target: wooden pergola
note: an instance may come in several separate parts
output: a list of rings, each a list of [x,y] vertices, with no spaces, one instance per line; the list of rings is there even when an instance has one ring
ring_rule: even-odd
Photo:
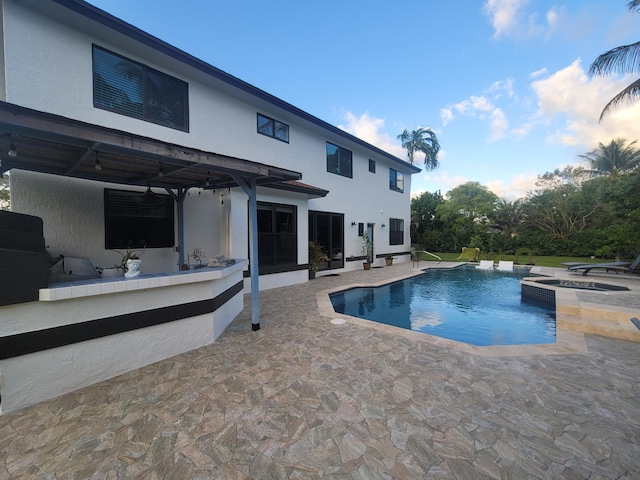
[[[83,122],[0,101],[0,174],[16,169],[131,186],[164,188],[174,199],[178,207],[178,228],[179,264],[184,263],[184,200],[190,188],[213,189],[239,187],[249,196],[252,308],[252,329],[260,329],[258,291],[257,201],[256,194],[257,186],[290,183],[301,180],[301,173],[248,160],[200,150]]]

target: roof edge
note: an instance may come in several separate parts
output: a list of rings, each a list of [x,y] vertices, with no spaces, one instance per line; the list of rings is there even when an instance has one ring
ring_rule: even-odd
[[[421,168],[403,160],[305,111],[218,68],[166,42],[83,0],[50,0],[55,3],[101,24],[208,75],[220,80],[238,89],[274,105],[326,130],[373,151],[415,173],[421,172]]]

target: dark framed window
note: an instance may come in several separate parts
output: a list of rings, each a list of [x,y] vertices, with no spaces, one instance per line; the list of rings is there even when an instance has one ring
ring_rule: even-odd
[[[326,144],[327,168],[327,172],[336,174],[350,178],[352,178],[352,152],[328,142]]]
[[[404,192],[404,174],[391,168],[389,170],[389,186],[390,190],[396,191],[402,193]]]
[[[146,248],[154,248],[171,247],[175,246],[174,209],[174,200],[168,195],[120,190],[104,189],[105,249]]]
[[[319,244],[327,255],[329,260],[320,264],[320,270],[340,268],[344,268],[344,214],[327,212],[313,211],[309,211],[309,241],[313,241]]]
[[[369,159],[369,172],[374,173],[376,173],[376,164],[375,160]]]
[[[404,245],[404,219],[390,218],[389,221],[389,245]]]
[[[267,268],[280,266],[297,264],[297,206],[258,202],[257,208],[258,245],[259,267]]]
[[[257,132],[261,134],[284,142],[289,144],[289,126],[279,121],[278,121],[259,113],[257,115]]]
[[[188,83],[97,46],[93,44],[93,91],[94,107],[106,110],[184,131],[189,130],[188,113]]]

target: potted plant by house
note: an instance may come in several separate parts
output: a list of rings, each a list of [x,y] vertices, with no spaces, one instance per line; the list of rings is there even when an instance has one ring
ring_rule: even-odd
[[[385,258],[386,266],[392,266],[394,254],[390,253],[388,254],[386,254],[384,258]]]
[[[310,240],[308,247],[308,256],[309,279],[314,279],[317,271],[319,270],[321,263],[328,262],[329,258],[324,251],[324,248],[316,242]]]
[[[362,238],[362,255],[366,257],[363,263],[363,268],[368,271],[371,267],[371,263],[373,254],[373,246],[370,240],[368,233],[364,231]]]

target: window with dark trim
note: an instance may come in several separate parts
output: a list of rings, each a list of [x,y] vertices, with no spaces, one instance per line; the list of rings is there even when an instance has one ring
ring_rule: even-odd
[[[326,144],[327,168],[327,172],[336,174],[350,178],[352,178],[352,152],[328,142]]]
[[[389,221],[389,245],[404,245],[404,219],[390,218]]]
[[[266,116],[259,113],[257,115],[257,132],[261,134],[284,142],[289,144],[289,127],[288,125]]]
[[[389,171],[389,186],[390,190],[396,191],[402,193],[404,192],[404,174],[394,169],[390,168]]]
[[[97,46],[93,44],[93,91],[94,107],[106,110],[184,131],[189,131],[188,112],[188,83]]]
[[[275,267],[287,265],[297,265],[297,207],[293,205],[276,204],[259,202],[257,206],[258,245],[259,267],[268,273],[269,267]]]
[[[376,173],[376,164],[375,160],[369,159],[369,172],[374,173]]]
[[[168,195],[151,193],[151,190],[140,192],[122,190],[104,189],[105,249],[149,248],[173,247],[175,243],[174,229],[174,200]]]

